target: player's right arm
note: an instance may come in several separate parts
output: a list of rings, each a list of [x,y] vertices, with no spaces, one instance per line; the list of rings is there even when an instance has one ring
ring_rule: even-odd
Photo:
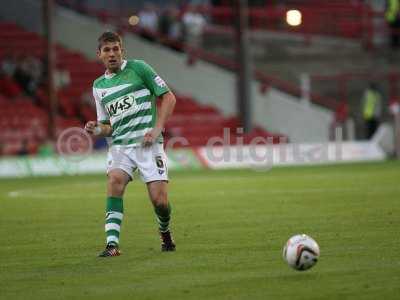
[[[93,96],[95,100],[96,105],[97,117],[97,121],[90,121],[86,123],[85,128],[86,131],[91,134],[106,137],[108,137],[112,135],[112,128],[110,124],[109,117],[103,106],[101,102],[101,100],[98,96],[96,91],[93,87]]]

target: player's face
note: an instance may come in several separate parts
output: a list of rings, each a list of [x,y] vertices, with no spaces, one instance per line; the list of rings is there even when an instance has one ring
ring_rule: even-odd
[[[108,71],[114,73],[120,69],[122,63],[123,55],[123,50],[119,42],[107,42],[102,45],[100,50],[98,50],[97,54],[99,58],[103,63]]]

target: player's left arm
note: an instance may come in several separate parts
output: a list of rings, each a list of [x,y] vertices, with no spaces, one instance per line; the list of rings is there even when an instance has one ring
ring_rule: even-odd
[[[174,94],[170,91],[169,91],[158,97],[161,102],[160,108],[157,112],[157,120],[155,125],[153,129],[145,134],[143,141],[143,146],[148,146],[154,143],[156,139],[161,133],[167,121],[172,114],[176,103],[176,99]]]
[[[175,96],[170,90],[165,82],[155,71],[152,67],[143,61],[139,60],[134,61],[136,71],[137,71],[152,94],[156,96],[158,101],[161,101],[161,105],[159,110],[157,112],[157,119],[155,125],[152,130],[151,130],[144,135],[143,144],[144,146],[148,146],[154,143],[159,135],[160,135],[168,119],[172,113],[175,106],[176,100]]]

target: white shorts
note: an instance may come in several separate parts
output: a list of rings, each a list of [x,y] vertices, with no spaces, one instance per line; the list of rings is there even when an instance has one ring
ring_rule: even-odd
[[[107,174],[114,169],[120,169],[126,172],[133,180],[133,174],[136,169],[138,169],[140,177],[145,183],[153,181],[168,181],[167,157],[163,148],[163,144],[155,143],[152,146],[146,147],[113,146],[109,148],[107,163]]]

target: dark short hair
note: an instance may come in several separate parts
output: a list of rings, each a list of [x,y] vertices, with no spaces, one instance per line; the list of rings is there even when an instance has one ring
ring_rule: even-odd
[[[106,31],[105,33],[104,31],[98,39],[98,50],[101,50],[101,48],[105,43],[110,42],[118,42],[122,48],[122,41],[121,37],[117,33],[109,31]]]

